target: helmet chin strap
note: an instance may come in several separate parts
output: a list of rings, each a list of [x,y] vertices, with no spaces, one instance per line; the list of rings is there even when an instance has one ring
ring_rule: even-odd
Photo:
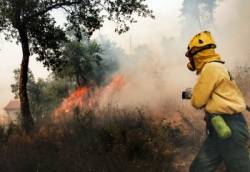
[[[196,70],[195,65],[193,58],[194,57],[189,57],[189,63],[187,64],[187,68],[191,71],[195,71]]]

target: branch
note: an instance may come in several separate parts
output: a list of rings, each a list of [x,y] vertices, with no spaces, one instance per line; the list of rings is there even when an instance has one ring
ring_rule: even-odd
[[[59,3],[54,4],[50,6],[49,6],[46,8],[40,11],[38,11],[34,13],[27,17],[29,19],[37,17],[46,13],[50,11],[51,10],[63,7],[64,6],[70,6],[74,5],[79,4],[82,2],[85,2],[82,0],[78,0],[71,2],[72,1],[67,1]]]
[[[63,6],[60,8],[63,8],[67,13],[71,13],[68,9]]]

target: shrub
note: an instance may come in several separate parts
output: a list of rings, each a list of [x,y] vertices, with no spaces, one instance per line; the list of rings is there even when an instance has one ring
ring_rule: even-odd
[[[162,123],[156,123],[144,109],[140,109],[124,110],[112,108],[108,108],[103,110],[89,111],[88,110],[82,111],[75,109],[73,118],[69,120],[61,121],[57,123],[47,122],[36,129],[29,137],[16,128],[12,128],[11,134],[7,136],[6,142],[0,147],[1,154],[0,159],[0,171],[17,172],[31,172],[35,171],[44,172],[79,172],[86,171],[101,172],[134,171],[138,172],[142,171],[146,172],[165,171],[171,171],[173,160],[176,154],[175,150],[182,145],[184,139],[181,132],[178,128],[172,128],[170,124]]]

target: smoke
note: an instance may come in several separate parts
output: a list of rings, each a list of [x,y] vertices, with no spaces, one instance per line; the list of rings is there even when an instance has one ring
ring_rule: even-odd
[[[200,27],[205,27],[210,25],[213,24],[214,18],[214,14],[216,6],[217,8],[216,2],[218,0],[208,0],[210,1],[204,0],[184,0],[183,3],[182,14],[186,19],[188,21],[193,20],[197,22],[196,24]]]
[[[181,10],[182,14],[182,26],[181,37],[188,42],[189,39],[195,34],[204,30],[210,30],[214,36],[218,48],[217,51],[221,54],[222,58],[226,61],[229,68],[232,69],[239,65],[243,65],[248,63],[248,59],[250,55],[249,51],[250,52],[248,44],[250,36],[250,19],[249,21],[250,14],[249,9],[250,5],[250,1],[246,0],[241,1],[231,0],[221,1],[223,0],[183,0],[183,6]]]
[[[182,31],[181,35],[185,37],[189,37],[193,35],[202,30],[211,30],[214,26],[214,21],[215,17],[214,16],[218,1],[219,0],[184,0],[183,2],[183,6],[181,10],[181,15],[183,19],[182,22]]]
[[[250,2],[246,0],[242,1],[230,0],[225,1],[209,0],[184,0],[181,10],[181,18],[182,28],[178,37],[167,37],[163,34],[159,32],[159,44],[146,44],[138,46],[132,53],[120,59],[120,67],[116,74],[124,76],[126,84],[120,91],[113,95],[113,102],[120,106],[136,106],[145,105],[155,107],[169,105],[173,105],[181,102],[180,94],[182,90],[188,87],[193,87],[197,76],[193,73],[188,71],[186,67],[187,60],[184,56],[188,42],[193,35],[204,30],[208,30],[212,32],[218,46],[218,52],[226,62],[227,66],[231,69],[240,64],[244,64],[250,56],[250,50],[248,44],[248,40],[250,40],[250,19],[249,21],[250,14],[249,10]]]
[[[100,101],[103,106],[108,104],[117,105],[120,107],[131,107],[146,106],[152,108],[158,108],[167,105],[173,104],[180,101],[182,89],[187,87],[192,84],[192,76],[190,76],[191,73],[187,72],[185,61],[185,58],[178,53],[178,49],[179,49],[176,45],[176,40],[173,38],[162,38],[162,46],[154,47],[146,45],[142,45],[136,48],[132,54],[128,55],[120,60],[120,66],[119,70],[114,75],[120,75],[124,77],[125,85],[117,92],[114,94],[112,91],[112,95],[107,95]],[[182,62],[177,58],[181,56],[183,58]],[[111,97],[113,97],[108,100],[106,96]]]
[[[244,65],[248,66],[250,65],[249,61],[250,55],[249,43],[250,37],[250,0],[235,1],[237,0],[227,0],[218,7],[215,17],[215,24],[216,28],[214,30],[215,36],[218,46],[218,50],[227,64],[232,70],[236,66],[240,66]]]

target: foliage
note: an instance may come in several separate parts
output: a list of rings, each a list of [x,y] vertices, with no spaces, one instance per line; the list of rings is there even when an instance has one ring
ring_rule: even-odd
[[[89,84],[95,77],[96,79],[96,71],[98,71],[98,68],[101,64],[101,60],[102,60],[101,56],[102,50],[99,44],[98,44],[94,41],[89,41],[85,40],[87,41],[73,41],[67,44],[66,43],[65,49],[63,53],[63,60],[65,64],[62,68],[58,69],[55,73],[62,78],[68,78],[68,79],[76,82],[78,86],[83,86]]]
[[[112,42],[108,39],[103,36],[99,37],[99,38],[97,42],[99,43],[103,51],[102,56],[101,55],[102,59],[101,64],[96,71],[97,81],[99,81],[98,84],[102,84],[100,83],[106,80],[105,79],[109,78],[114,72],[118,71],[119,67],[120,67],[120,63],[127,58],[127,56],[123,49],[118,46],[117,45],[116,43]]]
[[[31,113],[34,119],[37,121],[41,120],[42,118],[46,118],[62,100],[63,98],[67,96],[70,89],[72,89],[73,85],[68,82],[67,80],[63,79],[56,79],[53,75],[49,76],[46,80],[40,79],[36,81],[31,71],[29,71],[29,80],[27,86],[27,90],[28,90],[31,108]],[[18,98],[19,77],[20,71],[19,69],[15,70],[14,71],[14,75],[15,83],[11,85],[12,91],[12,93],[14,93],[16,98]]]
[[[55,69],[59,66],[60,60],[62,53],[63,42],[67,41],[65,33],[65,28],[56,25],[55,19],[51,16],[50,12],[53,10],[60,9],[64,10],[67,17],[66,29],[74,32],[78,39],[82,38],[84,32],[86,37],[92,35],[95,30],[101,28],[105,19],[111,20],[116,23],[116,32],[121,33],[126,32],[129,28],[128,23],[136,22],[135,15],[146,17],[148,16],[153,17],[152,12],[145,3],[145,0],[137,0],[119,1],[107,0],[103,1],[97,0],[92,1],[84,0],[62,0],[44,1],[38,0],[34,1],[20,0],[0,0],[0,32],[4,33],[7,40],[11,40],[16,39],[19,43],[21,38],[18,32],[22,28],[26,30],[29,41],[31,54],[38,54],[38,60],[43,62],[48,68]]]
[[[30,95],[31,111],[33,113],[36,120],[40,120],[43,118],[48,118],[55,108],[56,107],[60,104],[63,99],[63,98],[67,97],[69,92],[74,86],[66,80],[64,79],[57,79],[53,76],[49,76],[46,80],[40,79],[36,82],[36,90],[34,90],[34,89],[30,91],[30,94],[34,96],[31,97]]]
[[[16,69],[13,71],[14,75],[14,79],[15,83],[13,84],[11,84],[11,89],[12,93],[16,94],[15,95],[15,98],[18,98],[19,96],[18,90],[19,88],[19,81],[20,73],[20,69]],[[29,69],[28,73],[28,77],[29,79],[27,85],[30,90],[31,91],[35,86],[35,78],[32,72]]]
[[[76,79],[78,75],[83,75],[87,80],[87,84],[93,83],[93,82],[99,85],[103,83],[107,76],[118,69],[118,64],[119,58],[123,58],[124,54],[120,48],[116,47],[116,44],[112,43],[108,40],[101,39],[99,44],[95,41],[86,40],[81,42],[77,41],[74,41],[66,45],[66,49],[64,57],[65,63],[66,64],[63,69],[52,73],[47,79],[40,79],[36,80],[33,74],[29,69],[28,76],[28,81],[27,86],[31,107],[31,112],[36,121],[47,116],[62,100],[62,99],[68,95],[69,91],[73,90],[77,85]],[[15,93],[15,98],[19,98],[18,90],[19,84],[20,69],[16,69],[14,72],[14,84],[11,84],[12,93]]]
[[[136,22],[135,17],[136,16],[148,17],[149,16],[153,17],[152,12],[145,3],[145,0],[129,0],[125,1],[121,0],[72,0],[52,0],[48,1],[40,0],[0,0],[0,32],[5,35],[6,40],[16,40],[17,43],[21,43],[22,51],[23,55],[21,64],[20,73],[19,94],[21,105],[22,125],[26,132],[31,131],[34,126],[30,110],[29,98],[27,92],[29,58],[31,54],[37,54],[37,60],[42,62],[49,69],[55,70],[62,64],[62,45],[68,40],[65,34],[65,30],[73,31],[76,37],[81,41],[82,33],[86,33],[87,36],[91,36],[95,30],[101,28],[104,21],[104,19],[112,20],[117,24],[116,31],[119,33],[126,32],[129,28],[128,23]],[[61,9],[65,11],[67,23],[65,24],[66,28],[63,28],[57,25],[55,20],[51,15],[51,11]]]
[[[61,121],[61,123],[48,123],[40,128],[33,132],[33,137],[24,135],[17,128],[9,135],[5,141],[1,142],[0,150],[2,154],[0,157],[0,171],[18,172],[27,171],[65,172],[92,171],[97,172],[101,171],[106,172],[115,172],[119,171],[123,172],[132,171],[142,172],[171,171],[173,160],[176,154],[174,150],[181,146],[185,139],[177,128],[173,128],[169,125],[160,123],[155,124],[143,109],[136,109],[126,110],[108,108],[98,112],[88,111],[79,112],[76,108],[74,118],[68,121]]]
[[[71,81],[76,83],[78,86],[93,85],[98,85],[102,84],[109,75],[118,70],[119,66],[119,61],[126,56],[121,48],[117,47],[115,43],[113,43],[109,40],[101,37],[99,41],[91,40],[86,39],[82,41],[72,41],[66,44],[65,49],[63,55],[63,60],[65,65],[63,65],[54,72],[57,77],[64,78]]]

